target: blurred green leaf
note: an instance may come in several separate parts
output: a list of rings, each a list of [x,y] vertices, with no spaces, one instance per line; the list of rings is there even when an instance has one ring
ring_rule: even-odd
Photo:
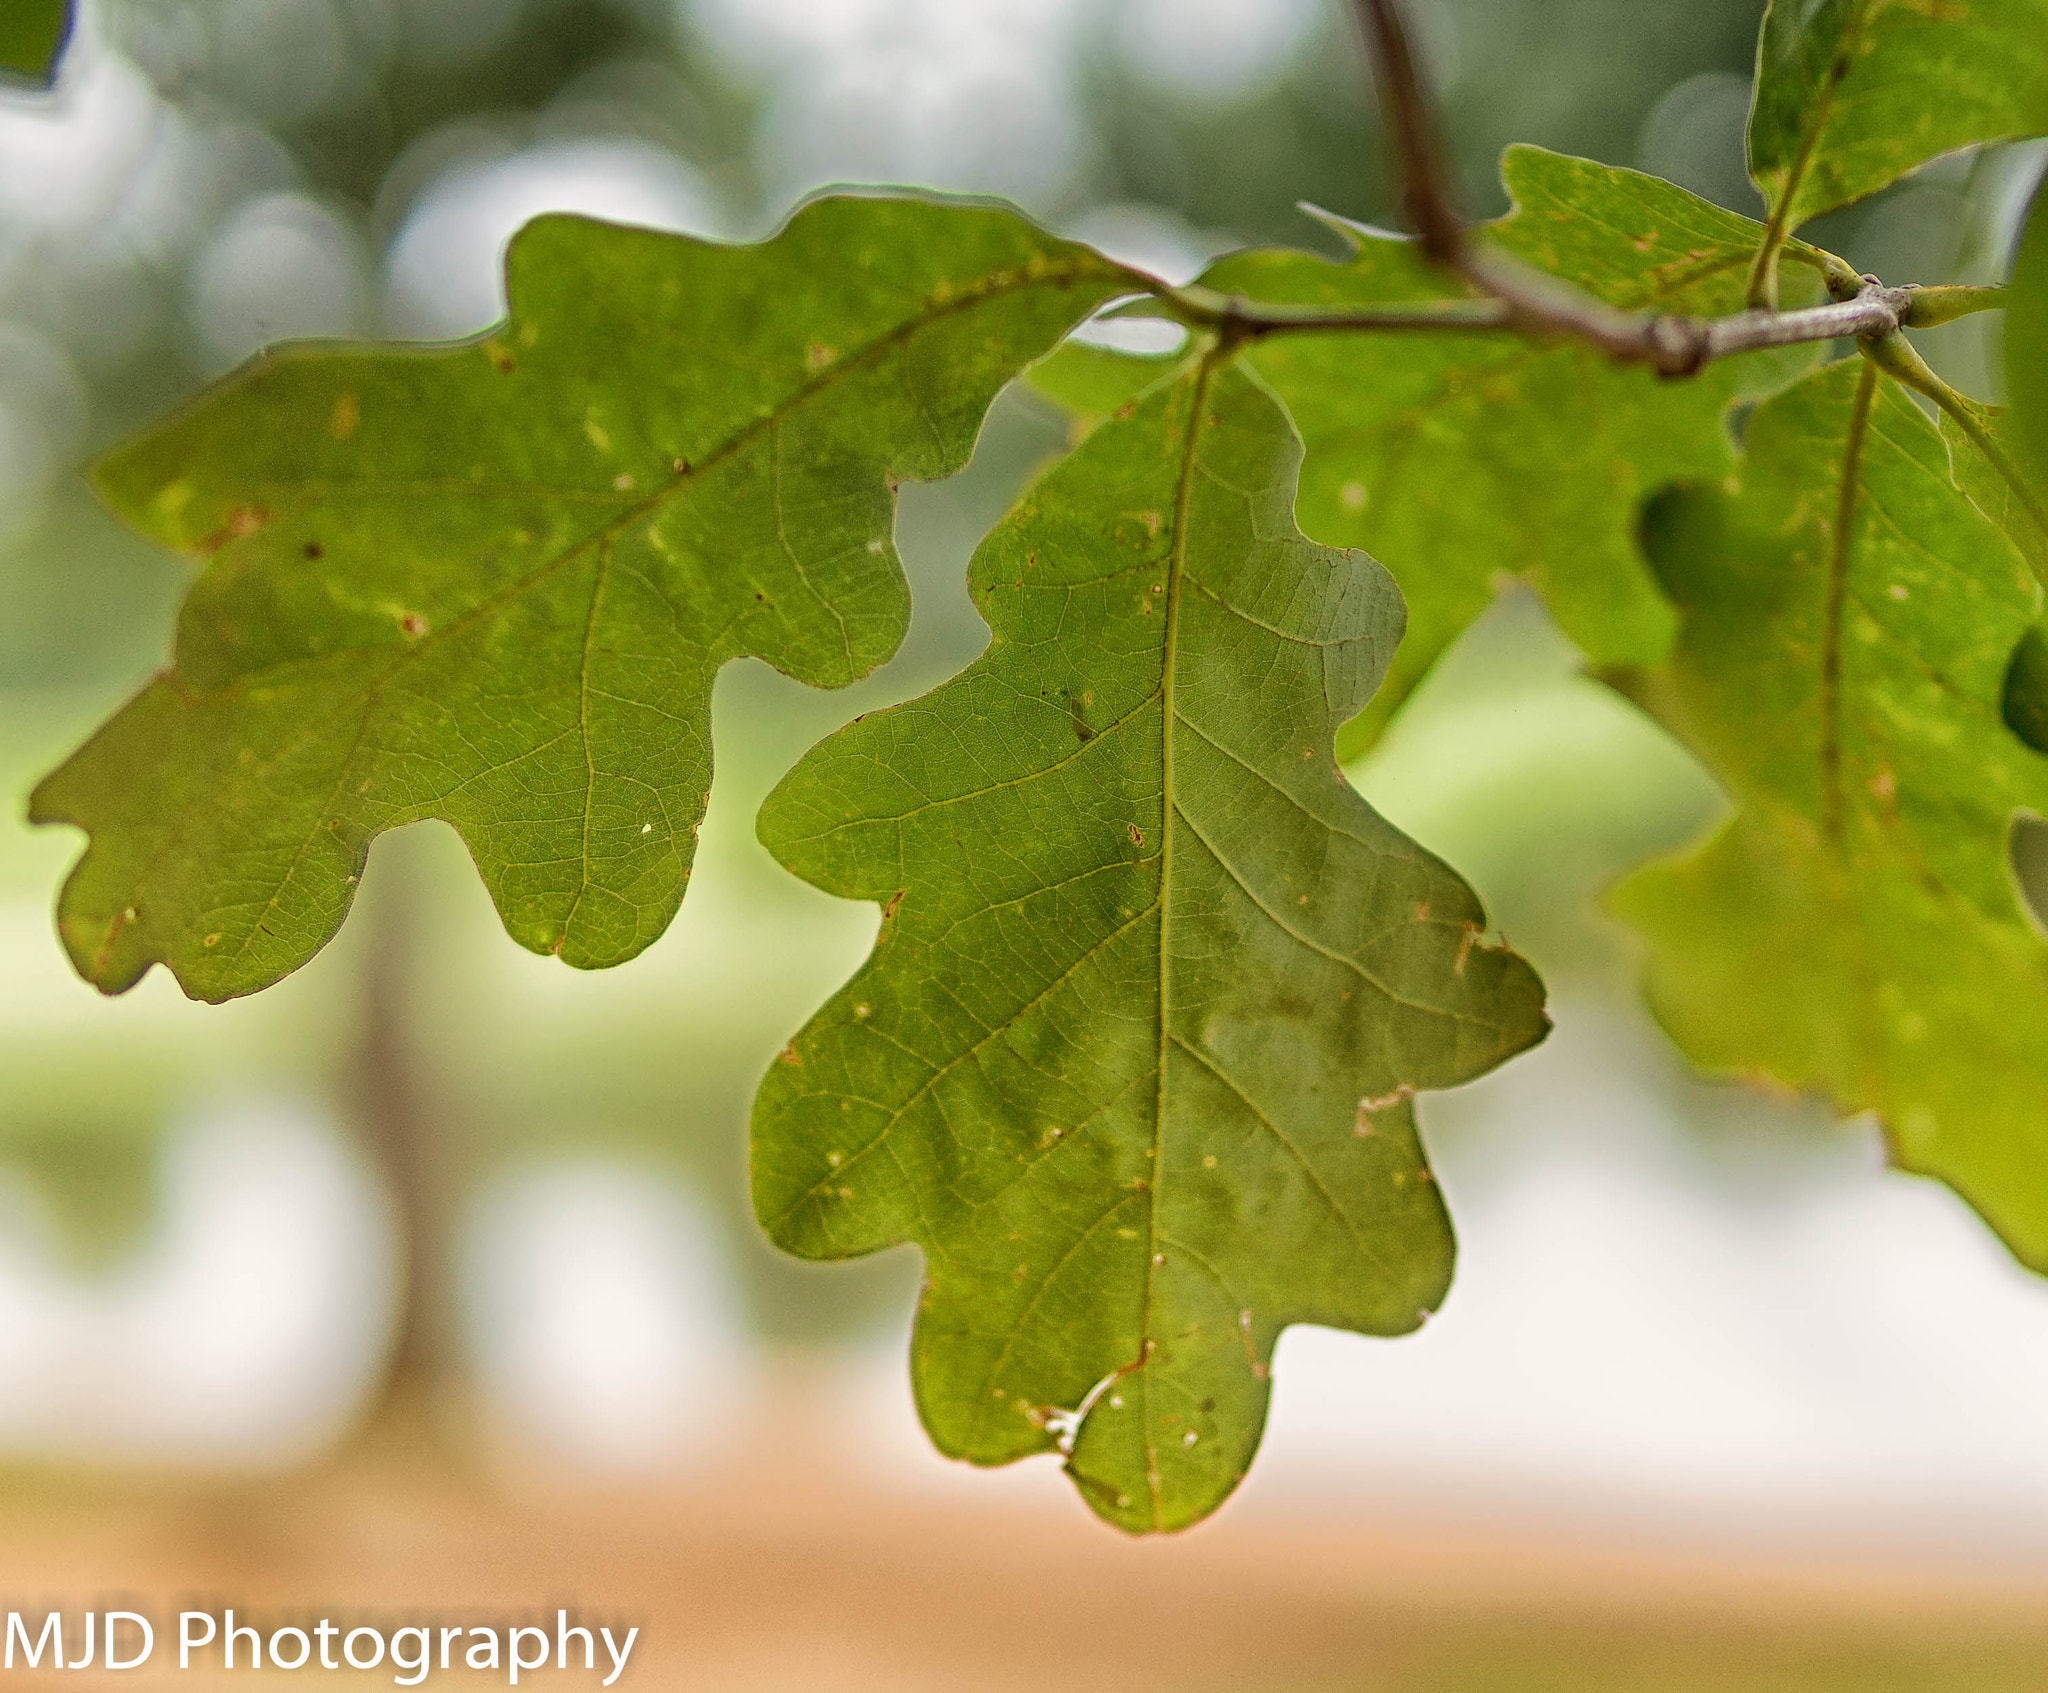
[[[1215,1509],[1243,1473],[1260,1438],[1273,1342],[1291,1321],[1396,1335],[1416,1327],[1445,1291],[1452,1241],[1414,1133],[1409,1098],[1477,1075],[1543,1035],[1540,983],[1520,959],[1479,940],[1484,915],[1462,881],[1367,808],[1333,765],[1334,731],[1371,693],[1401,632],[1399,593],[1368,559],[1307,543],[1291,521],[1299,440],[1257,379],[1199,361],[1097,430],[992,533],[975,557],[971,585],[994,633],[987,655],[932,695],[858,721],[811,752],[763,807],[761,838],[790,869],[835,895],[886,902],[882,938],[868,964],[804,1029],[761,1087],[753,1129],[756,1209],[777,1243],[805,1257],[845,1257],[916,1239],[929,1257],[912,1357],[919,1407],[941,1450],[984,1464],[1060,1448],[1093,1509],[1129,1530],[1176,1529]]]
[[[74,0],[7,0],[0,7],[0,73],[45,85],[52,82],[74,22]]]
[[[1853,428],[1867,367],[1857,358],[1831,366],[1761,406],[1751,420],[1739,486],[1684,488],[1653,504],[1645,542],[1684,622],[1669,672],[1648,681],[1640,694],[1721,780],[1738,807],[1731,823],[1691,856],[1637,873],[1611,903],[1650,943],[1649,994],[1660,1020],[1696,1064],[1825,1094],[1844,1112],[1875,1111],[1899,1165],[1944,1178],[1977,1207],[2027,1263],[2048,1268],[2048,947],[2023,912],[2007,853],[2015,812],[2048,812],[2048,762],[2010,733],[2000,715],[2010,656],[2037,616],[2039,590],[2018,551],[1953,486],[1943,445],[1921,412],[1887,383],[1877,383],[1859,453]]]
[[[587,968],[629,959],[663,932],[681,898],[712,773],[707,695],[722,663],[752,653],[819,687],[849,684],[897,649],[909,605],[891,534],[896,481],[943,477],[963,465],[994,392],[1082,316],[1133,284],[1130,273],[986,203],[842,197],[813,202],[768,244],[738,248],[558,216],[528,224],[506,259],[511,321],[488,339],[440,350],[307,346],[259,358],[183,415],[110,455],[96,473],[107,501],[152,537],[207,561],[181,612],[176,662],[34,794],[34,819],[81,825],[93,838],[59,905],[63,940],[82,975],[115,993],[162,961],[193,996],[216,1000],[262,988],[305,962],[340,925],[374,834],[428,816],[460,830],[514,939]]]
[[[1975,144],[2048,131],[2048,0],[1771,0],[1759,41],[1755,93],[1748,129],[1750,174],[1787,229],[1883,187],[1940,154]]]
[[[1985,438],[2003,461],[2003,468],[1988,457],[1979,442],[1946,411],[1938,417],[1938,427],[1949,452],[1955,483],[1970,499],[2030,560],[2038,579],[2048,584],[2048,535],[2017,494],[2010,474],[2027,474],[2021,469],[2028,452],[2016,433],[2011,413],[2007,409],[1982,406],[1958,395],[1957,401],[1973,421],[1975,433]]]
[[[2012,434],[2021,471],[2036,487],[2048,491],[2048,190],[2037,190],[2016,254],[2003,338],[2006,383],[2011,409]]]
[[[1810,347],[1719,361],[1691,381],[1665,381],[1572,343],[1538,347],[1515,337],[1431,334],[1274,337],[1246,355],[1288,406],[1307,447],[1297,516],[1318,542],[1368,549],[1399,581],[1409,608],[1408,633],[1377,696],[1338,743],[1346,761],[1366,750],[1447,646],[1492,600],[1503,578],[1519,577],[1538,589],[1561,625],[1596,664],[1656,664],[1670,643],[1674,617],[1644,565],[1633,532],[1643,494],[1670,481],[1723,475],[1732,463],[1726,415],[1730,402],[1779,383],[1812,361]],[[1516,208],[1489,231],[1505,250],[1620,307],[1711,315],[1738,309],[1761,226],[1656,178],[1519,146],[1504,155],[1503,176]],[[1411,242],[1355,227],[1356,255],[1342,265],[1284,249],[1227,256],[1200,279],[1206,287],[1264,302],[1371,305],[1430,300],[1454,291]],[[1062,349],[1033,379],[1055,399],[1109,398],[1099,352]],[[1131,361],[1132,380],[1148,378],[1158,361]]]

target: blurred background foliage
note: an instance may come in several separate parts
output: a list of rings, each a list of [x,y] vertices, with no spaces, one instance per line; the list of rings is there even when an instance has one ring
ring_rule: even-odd
[[[597,980],[521,955],[497,932],[451,835],[434,826],[378,843],[361,912],[326,956],[271,995],[216,1011],[184,1004],[162,979],[110,1007],[65,974],[48,927],[49,900],[77,842],[18,824],[25,787],[166,656],[185,567],[126,536],[99,511],[75,471],[99,446],[161,414],[270,340],[304,335],[461,335],[494,317],[497,246],[526,215],[554,206],[741,239],[772,229],[796,197],[833,180],[902,181],[1009,195],[1039,217],[1173,275],[1237,244],[1322,241],[1301,200],[1379,223],[1394,220],[1376,119],[1343,9],[1320,0],[100,0],[87,7],[56,92],[0,101],[0,765],[13,814],[0,833],[0,1157],[23,1178],[6,1201],[84,1267],[112,1265],[146,1233],[164,1131],[223,1098],[286,1096],[358,1125],[387,1181],[421,1188],[434,1277],[453,1276],[450,1219],[482,1180],[569,1150],[665,1166],[697,1194],[739,1277],[748,1326],[776,1340],[842,1337],[901,1312],[914,1263],[815,1268],[780,1261],[752,1230],[744,1190],[746,1102],[767,1058],[862,955],[875,919],[794,885],[752,843],[752,808],[802,748],[854,713],[923,689],[970,658],[985,637],[960,584],[967,552],[1027,476],[1063,445],[1063,422],[1020,394],[1001,403],[973,466],[947,485],[904,490],[900,528],[918,613],[903,657],[845,694],[812,695],[750,663],[722,676],[715,708],[721,766],[698,877],[676,932],[642,962]],[[1531,602],[1510,596],[1447,662],[1362,779],[1381,806],[1472,877],[1507,933],[1564,994],[1625,1001],[1632,967],[1592,902],[1621,867],[1695,837],[1719,802],[1697,770],[1631,711],[1576,675],[1574,656]],[[1470,213],[1502,212],[1495,158],[1517,139],[1653,171],[1751,213],[1740,141],[1760,0],[1414,0],[1412,9]],[[1996,275],[2041,153],[2017,147],[1934,168],[1812,233],[1890,282]],[[363,1120],[364,1067],[397,1066],[406,1079],[400,1131],[431,1144],[413,1163]],[[1946,375],[1988,398],[1988,316],[1928,337]],[[1675,1111],[1711,1146],[1730,1140],[1722,1092],[1671,1083]],[[1813,1116],[1786,1112],[1767,1134],[1813,1135]]]

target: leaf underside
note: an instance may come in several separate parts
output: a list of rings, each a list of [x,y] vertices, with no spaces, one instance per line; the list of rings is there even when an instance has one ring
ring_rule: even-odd
[[[1408,633],[1377,696],[1338,742],[1346,761],[1365,751],[1445,649],[1511,578],[1529,583],[1595,665],[1654,665],[1665,656],[1676,624],[1642,559],[1633,533],[1641,498],[1666,482],[1722,476],[1733,464],[1726,417],[1730,403],[1777,385],[1812,362],[1811,347],[1720,360],[1689,382],[1663,381],[1576,344],[1533,345],[1515,336],[1427,334],[1276,337],[1245,355],[1285,403],[1307,446],[1297,516],[1316,541],[1367,549],[1393,573],[1408,603]],[[1488,234],[1512,255],[1622,308],[1714,315],[1738,309],[1761,226],[1655,178],[1518,145],[1503,156],[1503,179],[1515,206]],[[1372,306],[1448,297],[1454,291],[1409,241],[1355,228],[1356,254],[1342,265],[1287,250],[1227,256],[1202,277],[1203,285],[1265,303]],[[1040,383],[1069,405],[1111,396],[1105,355],[1071,347],[1057,355]],[[1151,379],[1158,360],[1125,360],[1131,387]]]
[[[918,1406],[941,1450],[986,1465],[1058,1448],[1092,1508],[1128,1530],[1175,1529],[1213,1510],[1245,1471],[1262,1430],[1273,1342],[1290,1321],[1395,1335],[1417,1326],[1446,1288],[1453,1242],[1413,1129],[1411,1095],[1471,1078],[1542,1036],[1541,986],[1524,962],[1481,941],[1481,908],[1460,879],[1377,817],[1335,769],[1333,735],[1370,695],[1402,633],[1399,592],[1370,559],[1308,543],[1291,519],[1300,446],[1281,409],[1255,377],[1195,361],[1087,437],[982,544],[970,580],[994,636],[985,657],[930,696],[853,723],[806,756],[762,810],[760,836],[787,867],[833,894],[886,902],[882,937],[869,963],[801,1032],[758,1094],[752,1147],[756,1211],[778,1244],[805,1257],[843,1257],[916,1240],[928,1261],[912,1352]]]
[[[1772,0],[1759,41],[1755,90],[1747,137],[1751,176],[1772,208],[1783,205],[1788,229],[1871,193],[1941,154],[1981,143],[2048,132],[2048,0]]]
[[[1104,300],[1133,289],[1134,275],[989,204],[835,196],[804,207],[772,241],[745,248],[555,216],[529,223],[507,253],[508,324],[478,343],[435,349],[302,346],[257,359],[187,413],[103,460],[97,478],[107,502],[150,536],[207,561],[180,614],[176,662],[33,795],[35,821],[76,823],[93,837],[60,900],[60,932],[80,973],[112,993],[164,962],[189,994],[213,1001],[263,988],[306,961],[342,922],[373,835],[425,817],[447,818],[464,836],[508,930],[521,944],[588,968],[627,960],[660,935],[680,903],[711,778],[708,693],[722,663],[750,653],[815,686],[844,686],[890,656],[904,634],[909,598],[892,540],[894,484],[957,471],[998,388]]]
[[[1669,671],[1643,681],[1637,695],[1714,770],[1737,806],[1733,819],[1697,853],[1635,874],[1612,895],[1612,907],[1647,939],[1652,1007],[1687,1056],[1710,1071],[1758,1075],[1879,1116],[1898,1164],[1945,1179],[1976,1206],[2025,1262],[2048,1269],[2048,947],[2025,915],[2008,862],[2007,835],[2015,812],[2048,813],[2048,763],[2008,729],[2000,713],[2010,657],[2037,615],[2039,592],[2021,554],[1953,485],[1946,445],[1917,409],[1886,382],[1869,390],[1867,428],[1855,429],[1865,362],[1852,358],[1819,371],[1756,410],[1738,487],[1689,487],[1658,500],[1645,520],[1648,549],[1683,621]]]

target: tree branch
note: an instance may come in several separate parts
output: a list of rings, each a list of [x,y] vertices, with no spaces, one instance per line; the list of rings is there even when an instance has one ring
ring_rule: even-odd
[[[1401,14],[1392,0],[1354,0],[1393,150],[1402,168],[1402,206],[1429,259],[1476,282],[1470,272],[1471,254],[1463,219],[1456,210],[1445,174],[1442,153]]]
[[[1451,197],[1444,159],[1397,0],[1353,0],[1402,180],[1401,203],[1426,255],[1496,303],[1497,312],[1475,326],[1584,341],[1620,362],[1643,364],[1668,377],[1690,376],[1717,358],[1758,349],[1850,337],[1882,341],[1908,325],[1927,326],[2002,303],[1994,290],[1889,288],[1820,250],[1803,256],[1820,268],[1834,297],[1832,304],[1785,313],[1762,306],[1717,319],[1624,311],[1473,240]],[[1415,322],[1341,322],[1332,314],[1317,320],[1296,309],[1283,322],[1269,311],[1238,306],[1227,325],[1241,336],[1308,328],[1419,327]]]
[[[1160,302],[1178,321],[1243,342],[1280,334],[1358,331],[1512,332],[1538,338],[1575,339],[1590,343],[1618,361],[1645,364],[1667,377],[1688,377],[1718,358],[1767,348],[1840,339],[1889,336],[1910,320],[1918,290],[1909,287],[1889,288],[1868,278],[1851,298],[1790,312],[1751,310],[1716,319],[1620,311],[1533,271],[1527,273],[1524,298],[1376,308],[1267,305],[1193,286],[1162,291]],[[1540,293],[1541,309],[1530,303]]]
[[[1174,319],[1237,343],[1280,334],[1371,331],[1465,333],[1510,332],[1540,339],[1578,339],[1619,362],[1646,365],[1664,377],[1689,377],[1719,358],[1769,348],[1853,338],[1867,347],[1889,346],[1903,327],[1932,327],[1971,312],[2002,307],[2004,291],[1998,288],[1886,286],[1832,254],[1794,242],[1786,252],[1821,272],[1832,298],[1829,304],[1789,311],[1759,306],[1718,318],[1621,310],[1572,285],[1475,241],[1452,201],[1433,124],[1396,0],[1355,0],[1392,143],[1402,168],[1402,203],[1426,256],[1465,281],[1481,298],[1430,304],[1365,307],[1261,304],[1194,285],[1158,290],[1157,301]]]
[[[1157,298],[1172,316],[1190,327],[1207,329],[1240,341],[1281,333],[1349,331],[1433,331],[1459,333],[1496,331],[1513,327],[1504,304],[1496,300],[1456,301],[1367,307],[1265,304],[1191,284],[1163,291]]]

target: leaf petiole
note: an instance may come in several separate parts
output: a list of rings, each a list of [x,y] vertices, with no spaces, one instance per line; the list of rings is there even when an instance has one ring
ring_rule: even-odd
[[[1970,440],[2010,488],[2017,500],[2044,532],[2048,534],[2048,501],[2020,472],[1985,425],[1979,408],[1935,374],[1901,333],[1894,332],[1881,338],[1865,339],[1860,345],[1865,358],[1888,376],[1932,400]]]

